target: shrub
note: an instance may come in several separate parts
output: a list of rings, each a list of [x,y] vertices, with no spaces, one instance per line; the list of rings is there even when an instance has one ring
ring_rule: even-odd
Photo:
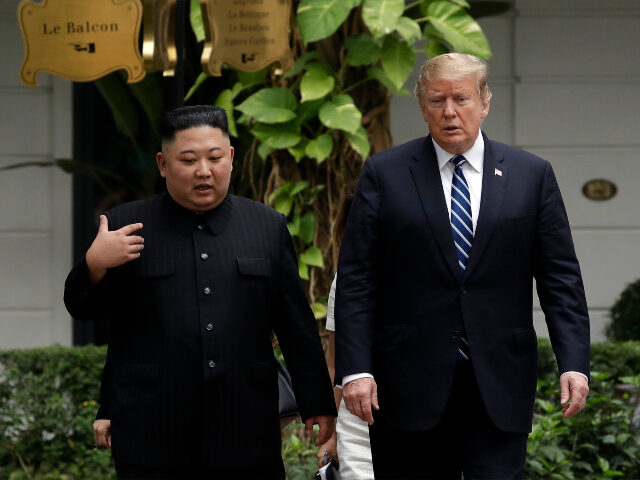
[[[69,348],[58,347],[0,352],[0,479],[19,480],[113,480],[115,476],[109,452],[105,449],[93,449],[94,440],[91,427],[96,410],[99,393],[99,380],[106,353],[105,347],[86,346]],[[633,414],[638,402],[638,394],[617,393],[613,385],[620,382],[640,386],[640,342],[592,344],[592,373],[591,391],[585,411],[571,419],[562,419],[559,404],[558,372],[549,341],[539,340],[539,387],[535,406],[533,431],[529,438],[525,478],[532,480],[586,478],[594,479],[615,477],[640,478],[640,446],[638,432],[633,430]],[[316,469],[315,440],[318,434],[306,435],[302,424],[298,421],[284,429],[282,452],[288,479],[294,480],[311,478]]]
[[[640,279],[627,286],[623,291],[610,310],[611,317],[611,321],[606,330],[606,334],[609,339],[613,341],[640,340]]]

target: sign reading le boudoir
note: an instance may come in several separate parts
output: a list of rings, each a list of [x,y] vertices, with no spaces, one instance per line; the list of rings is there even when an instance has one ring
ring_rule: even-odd
[[[48,72],[73,81],[92,81],[116,70],[123,69],[127,72],[129,82],[141,81],[145,74],[143,63],[138,47],[138,41],[142,15],[142,8],[140,0],[44,0],[40,3],[24,0],[18,6],[18,18],[22,31],[25,48],[25,56],[20,73],[22,81],[27,85],[36,86],[37,75],[41,72]]]
[[[238,70],[251,72],[260,70],[274,62],[279,62],[282,72],[288,72],[293,66],[293,56],[289,43],[291,0],[201,0],[204,21],[207,34],[201,60],[203,71],[209,75],[220,76],[223,61]]]

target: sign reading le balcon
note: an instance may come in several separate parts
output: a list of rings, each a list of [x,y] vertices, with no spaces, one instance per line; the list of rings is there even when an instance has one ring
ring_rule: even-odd
[[[251,72],[260,70],[272,63],[277,62],[280,66],[280,72],[285,73],[293,67],[293,56],[289,43],[291,0],[201,0],[206,33],[206,38],[201,60],[203,71],[210,75],[221,76],[222,63],[226,63],[238,70]]]
[[[22,81],[27,85],[36,86],[37,75],[42,72],[48,72],[73,81],[92,81],[116,70],[123,69],[127,72],[129,82],[139,82],[145,75],[142,58],[138,48],[138,41],[142,15],[142,8],[140,0],[44,0],[40,3],[24,0],[18,6],[18,18],[22,31],[25,48],[25,56],[20,73]]]

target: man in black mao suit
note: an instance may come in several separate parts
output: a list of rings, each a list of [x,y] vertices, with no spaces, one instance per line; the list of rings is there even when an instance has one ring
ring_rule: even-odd
[[[479,129],[491,105],[485,63],[470,55],[447,54],[426,61],[415,90],[430,135],[376,154],[365,163],[342,243],[338,273],[336,316],[336,380],[344,386],[345,403],[351,412],[369,422],[375,478],[443,478],[488,479],[521,478],[536,391],[537,344],[532,317],[532,294],[534,277],[560,371],[561,399],[564,416],[572,416],[583,408],[588,391],[590,336],[585,295],[565,210],[551,165],[541,158],[488,139]]]
[[[291,375],[300,413],[308,429],[319,423],[321,444],[332,435],[335,411],[331,384],[315,322],[299,279],[296,257],[284,217],[269,207],[228,193],[233,156],[224,109],[207,106],[185,107],[166,113],[161,129],[163,150],[156,156],[160,173],[166,180],[168,194],[119,206],[100,217],[100,229],[85,257],[70,273],[65,286],[65,304],[74,318],[90,318],[107,308],[113,318],[102,390],[103,403],[96,426],[99,442],[111,448],[119,478],[207,478],[285,478],[280,449],[277,370],[272,351],[271,334],[275,330]]]

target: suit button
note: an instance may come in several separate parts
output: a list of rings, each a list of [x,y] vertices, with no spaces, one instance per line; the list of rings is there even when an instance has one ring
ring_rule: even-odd
[[[199,224],[198,226],[197,224],[197,229],[201,231],[204,229],[204,225],[203,224]]]
[[[462,295],[467,295],[467,293],[468,293],[466,288],[464,287],[462,287],[461,292]]]
[[[208,323],[206,326],[206,330],[209,331],[211,331],[213,329],[213,325],[212,323]]]
[[[456,340],[460,340],[459,339],[461,335],[461,331],[456,329],[452,333],[452,339]]]
[[[205,287],[204,289],[204,293],[205,295],[209,295],[211,292],[212,291],[210,287]]]
[[[214,368],[215,366],[215,362],[213,360],[209,360],[208,364],[209,368]]]
[[[204,260],[208,259],[208,255],[207,253],[203,253],[200,255],[203,260]]]

